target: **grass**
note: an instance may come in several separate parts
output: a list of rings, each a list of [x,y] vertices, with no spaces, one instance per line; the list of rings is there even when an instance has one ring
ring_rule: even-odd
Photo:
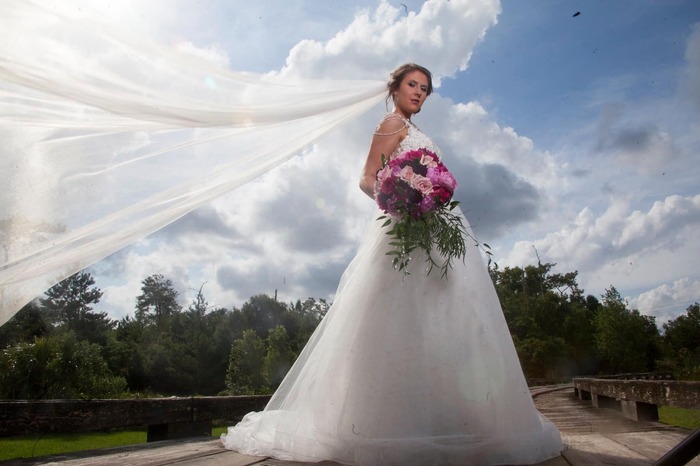
[[[115,447],[146,443],[146,429],[137,429],[103,433],[57,434],[4,438],[0,438],[0,461],[18,458],[27,458],[68,453],[86,450]],[[212,438],[219,438],[221,434],[226,432],[226,426],[212,428]]]
[[[51,434],[39,436],[31,436],[4,438],[0,438],[0,460],[4,460],[16,458],[25,458],[59,454],[93,449],[115,447],[142,443],[146,443],[146,429],[140,429],[103,433],[99,432],[78,434]]]
[[[659,406],[659,420],[663,423],[688,429],[693,430],[700,428],[700,410],[679,408],[668,406]]]

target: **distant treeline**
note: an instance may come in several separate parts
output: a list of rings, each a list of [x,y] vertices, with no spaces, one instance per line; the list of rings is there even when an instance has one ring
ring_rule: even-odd
[[[79,272],[46,291],[45,295],[24,307],[0,329],[0,399],[109,398],[133,396],[260,394],[274,392],[330,306],[325,300],[312,298],[284,304],[266,295],[253,296],[239,309],[209,308],[202,286],[192,304],[182,309],[171,281],[159,274],[142,280],[141,294],[135,297],[134,316],[115,321],[97,309],[102,293],[89,273]],[[630,309],[613,286],[600,299],[583,293],[577,283],[577,273],[552,274],[553,264],[541,264],[520,268],[490,269],[526,378],[557,378],[581,375],[660,371],[673,371],[678,379],[700,379],[700,306],[696,303],[688,307],[686,314],[664,324],[661,333],[653,318]]]

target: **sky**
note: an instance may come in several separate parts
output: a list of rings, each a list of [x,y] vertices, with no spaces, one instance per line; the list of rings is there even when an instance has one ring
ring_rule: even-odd
[[[700,5],[696,0],[580,0],[523,2],[512,0],[347,1],[273,0],[262,2],[211,0],[153,1],[143,5],[135,1],[104,4],[105,14],[173,48],[193,50],[219,64],[240,71],[334,79],[387,79],[389,71],[404,62],[417,62],[434,71],[436,90],[413,121],[436,141],[460,185],[456,195],[480,240],[490,244],[499,268],[556,262],[554,273],[578,272],[578,283],[585,293],[599,297],[613,285],[633,308],[663,323],[684,313],[688,306],[700,300],[698,227],[700,220]],[[382,103],[352,122],[338,128],[283,165],[88,268],[105,295],[96,307],[117,319],[132,313],[143,279],[159,273],[172,281],[184,307],[190,304],[201,287],[211,309],[240,307],[249,297],[264,292],[286,302],[312,297],[332,300],[340,277],[376,214],[372,202],[356,187],[374,127],[387,110]]]

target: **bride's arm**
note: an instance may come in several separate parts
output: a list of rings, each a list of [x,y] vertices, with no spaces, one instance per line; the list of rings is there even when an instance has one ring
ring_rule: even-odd
[[[388,159],[405,136],[408,130],[405,122],[401,120],[390,118],[383,121],[378,127],[373,136],[365,165],[361,176],[359,185],[361,190],[374,200],[375,194],[376,173],[382,168],[381,160],[382,154]]]

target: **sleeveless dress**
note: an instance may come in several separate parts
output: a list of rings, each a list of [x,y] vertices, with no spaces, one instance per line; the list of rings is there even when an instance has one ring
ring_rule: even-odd
[[[408,277],[392,268],[386,231],[377,220],[371,224],[355,256],[341,278],[333,304],[263,412],[251,413],[221,437],[225,447],[248,455],[273,457],[278,459],[312,462],[326,460],[361,466],[396,466],[533,464],[558,455],[563,447],[558,429],[535,409],[495,290],[479,250],[467,239],[468,251],[464,263],[456,260],[445,281],[437,270],[425,275],[424,255],[415,253],[408,267]],[[438,147],[407,119],[408,133],[394,154],[423,147],[441,155]]]

